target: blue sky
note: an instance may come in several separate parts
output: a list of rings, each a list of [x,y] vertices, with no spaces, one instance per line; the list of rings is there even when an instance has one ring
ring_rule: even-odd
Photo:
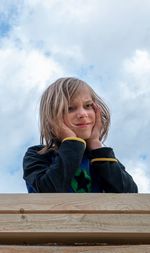
[[[39,133],[38,110],[40,97],[44,89],[52,82],[61,76],[76,76],[88,82],[107,103],[111,111],[111,128],[105,144],[114,148],[116,155],[136,181],[140,192],[150,192],[150,174],[149,170],[150,156],[149,148],[150,124],[150,17],[150,0],[128,0],[123,2],[119,0],[86,0],[86,5],[84,0],[31,0],[13,0],[1,0],[0,5],[0,102],[0,137],[1,141],[0,154],[0,192],[27,192],[22,176],[22,159],[28,146],[39,144]]]

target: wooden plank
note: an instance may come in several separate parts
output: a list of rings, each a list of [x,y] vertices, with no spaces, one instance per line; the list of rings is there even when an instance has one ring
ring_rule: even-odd
[[[66,193],[68,194],[63,193],[59,194],[57,193],[49,194],[0,194],[0,213],[60,213],[58,212],[78,213],[83,212],[92,213],[150,213],[150,194],[98,194],[90,193],[92,194],[86,193],[82,194]]]
[[[56,242],[71,243],[87,242],[94,243],[136,243],[140,244],[145,243],[150,243],[150,214],[86,214],[46,214],[42,215],[38,214],[6,214],[0,214],[0,243],[41,243]]]
[[[150,245],[139,245],[111,246],[16,246],[10,245],[12,246],[0,246],[0,252],[5,253],[21,253],[19,252],[26,253],[71,253],[142,253],[149,253],[150,251]]]
[[[0,194],[0,243],[4,244],[5,243],[9,244],[14,243],[20,244],[27,243],[63,243],[67,244],[82,243],[115,243],[119,244],[124,243],[138,243],[136,244],[150,243],[150,194],[72,194]]]

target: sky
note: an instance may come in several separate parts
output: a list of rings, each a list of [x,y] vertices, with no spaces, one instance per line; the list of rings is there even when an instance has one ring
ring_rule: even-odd
[[[41,94],[47,86],[60,77],[73,76],[82,79],[92,86],[107,104],[111,112],[111,126],[105,145],[113,148],[118,159],[123,163],[138,185],[139,193],[150,193],[150,154],[149,150],[150,142],[150,24],[150,0],[128,0],[124,1],[116,0],[31,0],[0,0],[0,143],[0,193],[27,193],[26,187],[23,178],[22,159],[28,147],[34,145],[38,145],[40,141],[39,134],[39,117],[38,113]]]

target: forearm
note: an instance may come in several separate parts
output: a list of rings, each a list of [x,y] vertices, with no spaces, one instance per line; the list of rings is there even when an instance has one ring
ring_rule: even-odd
[[[127,193],[136,193],[138,190],[136,185],[132,178],[125,170],[124,166],[116,159],[112,149],[110,148],[101,148],[103,149],[98,149],[93,152],[91,156],[91,161],[93,168],[93,169],[97,176],[96,178],[103,188],[105,192]]]
[[[71,180],[73,177],[76,170],[79,166],[82,159],[85,148],[85,144],[83,142],[76,140],[66,140],[61,144],[57,153],[54,157],[46,157],[35,154],[28,152],[24,159],[24,178],[27,182],[33,186],[36,192],[67,192],[67,190],[70,185]]]
[[[38,184],[39,188],[45,191],[53,192],[67,192],[68,188],[70,187],[70,183],[74,175],[76,170],[80,165],[83,155],[85,149],[85,145],[82,141],[77,141],[76,138],[73,141],[70,137],[69,140],[65,140],[61,145],[58,151],[58,155],[56,157],[54,162],[42,177],[38,180]]]

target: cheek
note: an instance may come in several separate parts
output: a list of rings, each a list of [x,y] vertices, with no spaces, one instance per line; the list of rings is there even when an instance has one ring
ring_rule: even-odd
[[[68,123],[68,119],[67,114],[66,116],[65,114],[63,119],[65,124],[67,125]]]
[[[72,115],[68,114],[64,116],[64,123],[69,127],[70,127],[72,120],[71,121],[71,116]]]

